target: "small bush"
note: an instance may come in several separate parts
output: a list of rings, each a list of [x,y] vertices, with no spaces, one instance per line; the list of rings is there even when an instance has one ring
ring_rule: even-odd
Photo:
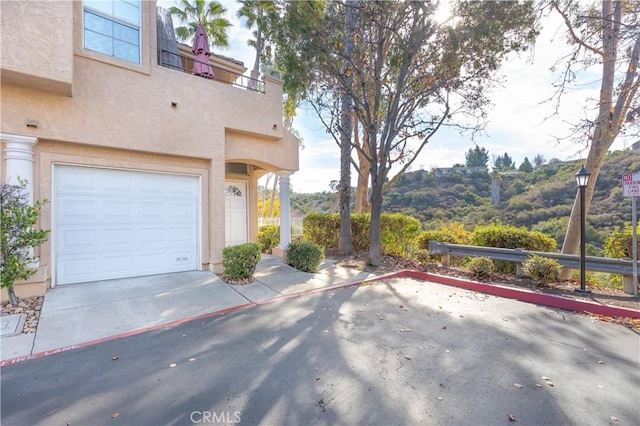
[[[301,241],[299,242],[293,242],[289,244],[286,251],[286,255],[289,264],[300,271],[309,272],[316,272],[320,264],[324,257],[324,249],[320,246],[314,243],[306,241]]]
[[[439,261],[438,257],[440,256],[431,255],[428,250],[421,249],[417,249],[412,252],[412,259],[417,261],[425,266],[432,265],[437,265]]]
[[[475,257],[469,261],[467,266],[471,272],[474,278],[478,280],[489,278],[495,270],[495,266],[493,260],[489,258],[485,257]]]
[[[261,257],[261,246],[256,243],[247,243],[223,248],[223,258],[222,262],[224,269],[224,278],[229,281],[239,283],[247,281],[253,281],[253,274],[258,263]]]
[[[540,282],[543,285],[557,281],[559,277],[561,266],[555,259],[545,258],[547,257],[533,255],[523,262],[522,267],[524,274],[529,277]]]
[[[260,243],[262,253],[271,254],[273,250],[280,242],[280,230],[279,226],[275,225],[266,225],[261,227],[257,235],[257,241],[259,245]]]
[[[497,224],[486,226],[480,226],[475,229],[471,236],[471,244],[475,246],[479,246],[514,249],[521,249],[531,251],[551,252],[556,248],[557,242],[552,238],[540,232],[530,231],[523,227],[518,228],[510,225]],[[515,266],[512,262],[496,261],[496,271],[506,273],[515,273]]]
[[[617,229],[606,238],[605,243],[605,253],[607,257],[616,258],[625,258],[632,259],[633,255],[633,230],[631,224],[627,223],[623,230]],[[638,253],[640,253],[640,237],[637,244],[639,248]]]

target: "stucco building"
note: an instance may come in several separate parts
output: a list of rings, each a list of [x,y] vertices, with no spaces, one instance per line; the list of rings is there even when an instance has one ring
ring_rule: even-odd
[[[153,2],[132,0],[125,2],[55,1],[1,2],[2,55],[1,60],[1,175],[3,183],[25,179],[34,200],[48,200],[41,214],[40,227],[51,230],[48,241],[35,251],[40,261],[37,272],[28,282],[15,287],[19,297],[42,294],[51,286],[191,270],[221,271],[222,250],[225,246],[254,240],[257,233],[257,179],[269,171],[281,176],[282,224],[288,223],[289,176],[298,170],[298,141],[282,124],[282,81],[269,75],[255,82],[242,75],[245,70],[243,63],[212,54],[209,61],[216,77],[206,79],[193,74],[194,54],[170,39],[174,29],[163,26],[163,13]],[[284,225],[282,247],[291,238]]]

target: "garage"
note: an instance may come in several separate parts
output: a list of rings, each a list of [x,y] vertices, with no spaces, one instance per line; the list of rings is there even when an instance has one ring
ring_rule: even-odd
[[[200,263],[200,177],[192,176],[114,169],[61,165],[54,165],[54,192],[53,196],[56,281],[58,285],[185,271],[198,270]]]

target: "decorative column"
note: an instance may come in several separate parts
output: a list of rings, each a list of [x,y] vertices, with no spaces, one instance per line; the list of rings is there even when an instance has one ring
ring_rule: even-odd
[[[291,241],[291,230],[290,207],[290,176],[294,173],[290,171],[281,171],[276,173],[279,178],[279,190],[280,212],[280,243],[278,247],[283,256],[283,258],[287,247]]]
[[[5,183],[18,184],[19,180],[26,181],[26,190],[28,194],[30,204],[33,205],[34,198],[33,195],[33,183],[34,179],[33,166],[34,161],[33,152],[33,147],[37,142],[37,138],[28,136],[0,133],[0,139],[4,145],[5,172]]]

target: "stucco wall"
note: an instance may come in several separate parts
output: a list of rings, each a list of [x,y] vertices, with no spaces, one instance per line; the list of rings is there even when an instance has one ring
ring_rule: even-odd
[[[1,1],[0,6],[0,28],[2,36],[1,63],[2,72],[1,77],[3,81],[18,84],[26,84],[65,95],[70,95],[73,77],[73,7],[74,1]]]

